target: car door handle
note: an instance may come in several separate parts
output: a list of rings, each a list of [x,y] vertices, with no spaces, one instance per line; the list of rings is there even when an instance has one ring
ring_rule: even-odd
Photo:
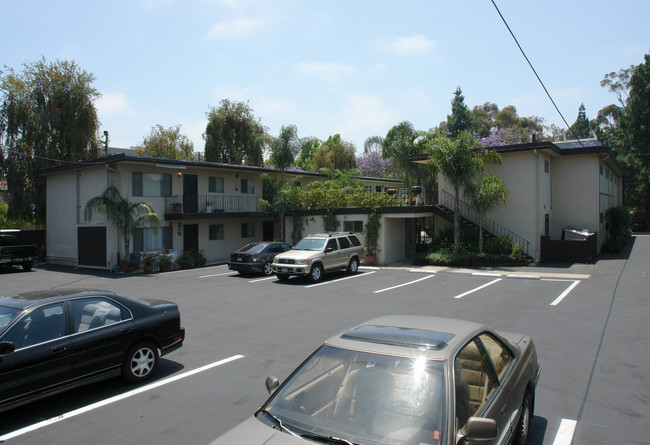
[[[58,346],[60,347],[56,347],[52,348],[52,352],[55,353],[57,353],[62,352],[66,350],[66,347],[64,346]]]
[[[124,333],[122,334],[130,332],[130,329],[128,328],[122,328],[121,330],[120,328],[120,333]]]

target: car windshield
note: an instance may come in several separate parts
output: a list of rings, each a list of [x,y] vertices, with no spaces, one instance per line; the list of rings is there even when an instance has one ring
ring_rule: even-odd
[[[15,318],[17,318],[22,311],[14,308],[0,306],[0,333],[2,333],[5,329],[7,327],[12,323]]]
[[[341,438],[353,443],[370,444],[396,444],[409,445],[446,443],[446,405],[443,362],[404,357],[383,355],[323,346],[303,364],[271,398],[260,412],[259,419],[273,418],[279,420],[284,429],[298,435],[312,435]]]
[[[325,244],[326,240],[317,238],[307,238],[302,240],[292,249],[295,250],[320,251],[322,250]]]
[[[242,252],[246,252],[250,254],[259,253],[268,245],[266,244],[261,243],[257,244],[251,244],[253,243],[249,244],[248,244],[240,249],[239,251]]]

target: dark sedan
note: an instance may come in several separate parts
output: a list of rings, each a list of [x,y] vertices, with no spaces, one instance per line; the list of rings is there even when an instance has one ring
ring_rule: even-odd
[[[165,301],[129,298],[104,291],[70,289],[35,292],[0,297],[0,412],[71,388],[120,375],[130,382],[141,382],[151,377],[158,363],[158,358],[182,347],[186,331],[180,326],[180,312],[176,304]]]
[[[291,246],[283,242],[257,242],[250,243],[239,249],[231,253],[228,265],[229,269],[237,271],[241,274],[250,273],[263,273],[268,276],[273,275],[273,270],[271,266],[276,255],[291,250]]]

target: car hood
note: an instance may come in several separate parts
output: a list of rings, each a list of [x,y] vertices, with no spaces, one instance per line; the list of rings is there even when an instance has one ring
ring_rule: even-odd
[[[259,445],[294,445],[312,443],[305,440],[280,431],[266,425],[255,418],[252,417],[227,432],[215,440],[209,445],[229,445],[236,444]]]
[[[277,255],[274,261],[277,262],[280,258],[293,259],[301,259],[310,258],[319,253],[319,251],[307,250],[292,250],[285,253]]]

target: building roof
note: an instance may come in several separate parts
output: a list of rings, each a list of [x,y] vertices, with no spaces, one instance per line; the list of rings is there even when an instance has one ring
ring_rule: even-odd
[[[508,153],[542,150],[547,150],[556,155],[561,156],[584,155],[605,155],[600,159],[620,176],[624,175],[622,169],[609,148],[596,139],[583,139],[585,140],[561,141],[554,142],[548,141],[540,141],[521,144],[517,144],[487,147],[501,154]],[[430,159],[428,154],[409,156],[409,162],[420,163],[425,163]]]
[[[53,167],[40,170],[37,174],[44,176],[60,173],[95,167],[101,165],[106,165],[123,162],[128,163],[136,163],[158,167],[167,168],[186,169],[190,167],[207,168],[218,168],[236,171],[242,171],[264,173],[280,174],[281,170],[274,167],[267,166],[263,167],[255,166],[237,165],[204,161],[193,161],[152,157],[142,156],[138,156],[130,153],[124,152],[109,155],[105,157],[76,162],[69,162]],[[327,176],[323,173],[306,171],[293,167],[286,170],[285,173],[290,176],[312,176],[322,178]],[[366,180],[373,180],[385,182],[401,183],[401,180],[360,176],[359,179]]]

